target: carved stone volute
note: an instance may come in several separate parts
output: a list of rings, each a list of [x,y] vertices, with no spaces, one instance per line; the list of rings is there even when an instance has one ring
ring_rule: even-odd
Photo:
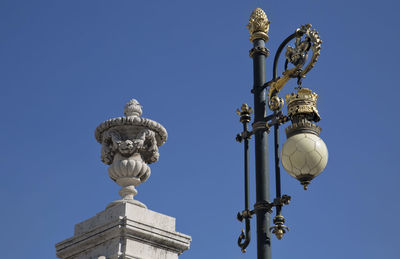
[[[95,133],[96,140],[102,145],[101,154],[101,161],[109,166],[108,171],[110,178],[123,188],[119,192],[122,199],[111,203],[109,206],[122,202],[127,202],[135,204],[142,207],[147,207],[142,203],[132,198],[138,193],[135,187],[147,180],[150,175],[150,169],[148,165],[157,161],[159,157],[158,147],[165,143],[167,136],[167,132],[162,125],[152,120],[141,117],[142,113],[142,108],[137,100],[133,99],[125,105],[124,111],[125,117],[121,117],[110,119],[102,123],[96,128]]]

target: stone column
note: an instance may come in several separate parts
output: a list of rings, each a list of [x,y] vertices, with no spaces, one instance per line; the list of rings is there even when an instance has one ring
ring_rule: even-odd
[[[190,248],[191,237],[175,231],[175,218],[149,210],[144,204],[134,199],[137,192],[136,187],[148,179],[150,175],[150,164],[157,161],[159,157],[158,148],[167,140],[167,132],[163,126],[156,122],[142,117],[142,109],[138,102],[133,99],[126,104],[124,111],[125,117],[112,118],[100,124],[95,131],[96,140],[102,145],[101,160],[109,166],[108,171],[110,178],[123,188],[119,191],[121,199],[111,202],[104,211],[91,218],[76,225],[73,237],[56,244],[57,258],[66,259],[176,259],[184,251]]]

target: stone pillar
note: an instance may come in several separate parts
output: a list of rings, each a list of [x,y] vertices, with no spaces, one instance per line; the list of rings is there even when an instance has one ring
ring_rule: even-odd
[[[175,218],[149,210],[144,204],[134,199],[137,192],[136,187],[148,179],[150,175],[150,164],[157,161],[159,157],[158,148],[167,140],[167,132],[163,126],[156,122],[142,117],[142,109],[138,102],[133,99],[124,108],[125,117],[120,117],[108,120],[100,124],[95,131],[96,140],[102,145],[101,160],[109,166],[108,171],[110,178],[123,188],[119,191],[121,199],[111,202],[104,211],[91,218],[76,225],[73,237],[56,244],[57,258],[66,259],[177,259],[178,255],[189,248],[191,240],[190,236],[175,232]]]

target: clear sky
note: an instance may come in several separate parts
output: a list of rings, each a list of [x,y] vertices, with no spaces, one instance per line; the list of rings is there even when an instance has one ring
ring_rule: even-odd
[[[235,242],[243,225],[235,219],[236,213],[243,209],[243,176],[242,145],[235,142],[235,135],[242,129],[235,111],[244,101],[252,106],[252,60],[247,56],[251,46],[245,26],[253,8],[262,7],[271,21],[268,46],[273,55],[281,41],[302,24],[311,23],[320,33],[323,43],[319,61],[303,82],[304,87],[309,87],[319,94],[321,136],[327,144],[330,156],[326,170],[314,180],[306,193],[298,182],[283,171],[283,193],[292,195],[292,203],[282,211],[290,230],[281,241],[272,239],[273,258],[335,259],[340,258],[399,259],[399,167],[397,163],[399,152],[399,102],[398,71],[400,34],[398,12],[400,5],[398,1],[324,1],[320,0],[286,1],[193,1],[81,0],[23,1],[1,0],[0,5],[0,105],[1,119],[0,150],[1,258],[26,259],[43,259],[56,258],[54,244],[73,235],[73,225],[99,213],[110,202],[119,198],[117,185],[108,178],[107,167],[100,160],[100,145],[94,140],[94,130],[103,120],[122,115],[124,103],[135,97],[143,106],[143,116],[158,121],[168,130],[169,139],[160,149],[160,160],[151,166],[152,174],[147,182],[138,187],[137,198],[151,209],[177,218],[177,231],[193,236],[192,248],[180,257],[189,259],[218,258],[255,258],[257,244],[253,238],[246,254],[242,255]],[[272,79],[272,54],[267,61],[267,79]],[[254,169],[252,166],[251,199],[253,205],[255,198]],[[283,94],[291,92],[295,84],[294,80],[286,86]],[[281,144],[286,139],[282,131]]]

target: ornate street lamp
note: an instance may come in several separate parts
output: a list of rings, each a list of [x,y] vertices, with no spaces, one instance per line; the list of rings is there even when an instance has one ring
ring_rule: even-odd
[[[271,231],[280,240],[288,229],[284,224],[285,220],[281,214],[282,206],[289,204],[291,196],[281,194],[281,187],[279,157],[279,126],[291,120],[291,124],[286,129],[287,139],[282,148],[281,152],[282,164],[285,170],[302,184],[306,190],[312,179],[322,172],[327,165],[328,157],[327,147],[319,136],[321,128],[314,124],[321,119],[317,109],[317,101],[318,95],[309,89],[302,87],[302,80],[315,64],[319,56],[322,42],[317,32],[311,28],[310,24],[302,26],[282,42],[275,55],[273,66],[273,79],[266,83],[265,70],[265,60],[269,53],[265,46],[268,36],[270,22],[262,9],[258,8],[252,12],[248,26],[253,47],[250,51],[250,56],[253,60],[254,76],[254,85],[251,91],[254,95],[254,120],[251,131],[249,125],[253,111],[246,103],[237,112],[243,125],[243,132],[237,135],[236,140],[244,143],[245,209],[237,215],[239,221],[245,220],[245,228],[239,236],[238,245],[244,253],[250,242],[250,219],[255,213],[257,217],[257,249],[258,259],[271,259]],[[254,135],[255,142],[256,203],[253,210],[249,209],[249,139]],[[270,203],[269,190],[268,151],[268,134],[273,126],[274,134],[275,175],[276,191],[276,198]],[[297,79],[296,93],[286,95],[287,115],[284,115],[282,109],[285,102],[278,95],[282,88],[291,78]],[[277,77],[277,64],[282,51],[288,43],[295,39],[294,47],[288,46],[286,48],[284,70],[281,77]],[[270,214],[275,206],[277,215],[273,218],[273,224],[270,228]],[[267,116],[267,106],[272,113]],[[312,54],[307,63],[310,50]]]

